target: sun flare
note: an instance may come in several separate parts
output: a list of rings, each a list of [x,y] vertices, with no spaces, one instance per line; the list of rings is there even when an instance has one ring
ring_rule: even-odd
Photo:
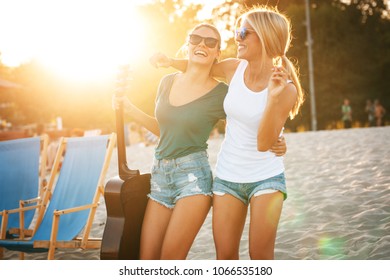
[[[8,26],[6,33],[1,32],[0,43],[0,50],[3,63],[16,65],[30,59],[35,59],[51,70],[55,74],[63,78],[76,81],[85,81],[97,79],[103,79],[115,73],[118,65],[126,63],[131,63],[147,50],[142,28],[145,24],[142,18],[137,14],[136,7],[133,1],[119,0],[108,1],[76,0],[58,1],[44,0],[30,1],[22,0],[8,1],[7,5],[0,0],[0,10],[4,11],[0,16],[10,16],[8,22],[12,22],[12,27]],[[19,47],[7,47],[7,35],[12,37]]]

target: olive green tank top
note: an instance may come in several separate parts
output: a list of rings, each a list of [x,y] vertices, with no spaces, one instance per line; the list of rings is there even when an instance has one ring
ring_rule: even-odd
[[[225,83],[221,82],[209,92],[197,99],[181,106],[172,106],[169,101],[169,96],[176,72],[164,77],[160,83],[156,99],[156,104],[155,115],[159,124],[160,130],[160,139],[155,151],[155,155],[156,159],[171,159],[185,156],[189,154],[208,149],[207,141],[211,132],[218,120],[227,118],[223,108],[223,101],[227,93],[228,87]]]

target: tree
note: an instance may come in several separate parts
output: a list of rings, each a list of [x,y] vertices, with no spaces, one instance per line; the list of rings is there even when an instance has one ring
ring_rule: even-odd
[[[390,21],[388,15],[388,8],[381,1],[351,0],[349,4],[336,0],[311,0],[314,67],[318,124],[318,129],[325,129],[329,123],[340,120],[340,107],[343,97],[349,97],[353,106],[355,119],[365,120],[364,105],[366,98],[377,98],[389,109],[390,67]],[[0,63],[0,76],[25,86],[24,90],[13,97],[18,111],[18,122],[23,123],[46,122],[56,115],[62,116],[65,127],[101,127],[114,130],[114,116],[111,106],[111,97],[114,90],[114,82],[107,84],[98,83],[74,86],[65,83],[52,75],[36,62],[32,61],[17,68],[8,68]],[[160,0],[140,6],[138,13],[144,18],[143,25],[148,43],[148,53],[143,54],[133,65],[133,79],[131,90],[127,93],[134,103],[150,114],[154,114],[154,99],[159,82],[162,76],[175,70],[172,69],[154,69],[147,60],[154,51],[161,51],[171,56],[175,55],[185,42],[189,30],[198,23],[197,15],[202,6],[186,4],[184,0]],[[255,4],[264,4],[275,5],[291,19],[293,28],[293,41],[287,56],[299,63],[301,79],[304,90],[308,89],[307,49],[306,42],[305,9],[303,0],[280,1],[274,0],[252,1],[237,1],[229,0],[216,7],[209,21],[219,28],[225,41],[222,57],[236,57],[236,47],[234,37],[235,21],[244,10]],[[307,99],[302,108],[301,113],[292,121],[288,121],[286,126],[294,131],[300,124],[310,128],[310,103]]]

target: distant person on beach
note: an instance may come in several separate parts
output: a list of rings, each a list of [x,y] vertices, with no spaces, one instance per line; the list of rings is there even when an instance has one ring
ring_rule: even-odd
[[[341,107],[342,119],[344,126],[344,128],[351,128],[352,126],[352,108],[351,108],[349,99],[344,99],[343,105]]]
[[[161,79],[156,98],[155,117],[147,115],[132,104],[128,98],[114,97],[115,108],[123,101],[124,111],[150,131],[159,137],[159,141],[155,151],[155,157],[151,173],[151,190],[146,211],[141,234],[140,259],[185,259],[191,246],[211,207],[212,185],[212,175],[207,153],[207,141],[211,132],[217,121],[226,117],[223,106],[223,101],[227,92],[227,85],[212,78],[210,74],[211,68],[219,56],[221,39],[219,32],[214,26],[207,24],[199,24],[189,34],[187,46],[188,50],[188,68],[186,72],[169,74]],[[279,142],[277,137],[274,141],[277,145],[270,150],[283,151],[278,155],[283,155],[286,149],[284,141]]]
[[[376,126],[384,126],[384,117],[386,113],[386,111],[384,107],[382,105],[378,99],[375,99],[374,104],[375,112]]]
[[[367,118],[369,127],[372,127],[376,125],[375,120],[375,107],[371,99],[367,99],[369,100],[366,100],[365,112],[367,113]]]
[[[227,117],[226,135],[218,156],[215,179],[213,186],[213,232],[217,255],[217,259],[238,259],[240,242],[249,205],[250,209],[249,249],[251,259],[273,259],[276,234],[284,199],[287,197],[283,159],[270,152],[270,148],[282,133],[285,122],[289,115],[292,119],[297,113],[303,101],[303,92],[294,66],[286,56],[291,40],[291,29],[289,20],[276,10],[264,6],[253,8],[238,19],[235,37],[238,46],[238,59],[228,59],[216,64],[212,69],[212,75],[226,79],[229,85],[229,90],[224,101],[224,107]],[[172,66],[185,71],[186,61],[169,58],[159,52],[153,59],[159,66]]]

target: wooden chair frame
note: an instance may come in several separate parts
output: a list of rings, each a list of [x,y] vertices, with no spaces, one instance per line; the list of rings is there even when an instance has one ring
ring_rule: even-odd
[[[101,243],[101,239],[88,238],[92,227],[93,220],[99,203],[100,196],[104,194],[104,184],[105,176],[109,167],[111,156],[116,143],[116,134],[112,133],[109,137],[105,155],[104,163],[101,171],[96,190],[92,203],[87,205],[66,209],[57,210],[53,212],[53,220],[50,240],[38,240],[34,241],[34,248],[48,248],[48,259],[54,259],[55,249],[58,248],[78,248],[85,249],[100,248]],[[44,217],[53,192],[53,187],[55,182],[62,157],[67,142],[67,138],[61,138],[60,143],[51,172],[50,178],[42,197],[32,202],[38,202],[38,205],[29,206],[25,206],[26,202],[22,203],[20,208],[11,210],[3,211],[3,224],[6,224],[8,215],[12,213],[19,213],[22,220],[23,218],[23,212],[37,209],[38,212],[35,226],[31,235],[33,236],[39,227]],[[87,221],[84,228],[82,238],[76,238],[70,241],[57,241],[58,228],[60,223],[60,217],[67,214],[85,210],[90,209]],[[26,236],[26,231],[22,226],[19,230],[21,234],[19,240],[23,240]]]

